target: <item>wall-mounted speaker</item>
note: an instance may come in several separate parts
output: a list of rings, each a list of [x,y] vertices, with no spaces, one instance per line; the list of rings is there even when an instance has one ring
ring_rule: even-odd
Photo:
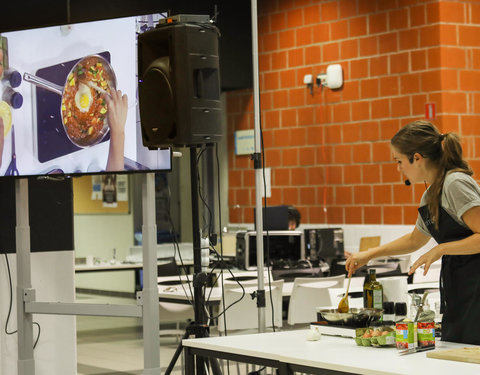
[[[160,24],[154,29],[139,35],[138,48],[139,104],[143,142],[145,146],[152,148],[168,146],[192,146],[217,142],[222,138],[218,44],[218,28],[207,22],[175,22]],[[185,16],[176,20],[189,19]]]

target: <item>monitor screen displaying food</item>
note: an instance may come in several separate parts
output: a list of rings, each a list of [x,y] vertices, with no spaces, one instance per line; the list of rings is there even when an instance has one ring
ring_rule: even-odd
[[[171,149],[151,150],[143,146],[138,105],[137,35],[155,27],[162,14],[121,18],[1,33],[0,68],[0,176],[28,176],[58,174],[66,175],[171,170]]]

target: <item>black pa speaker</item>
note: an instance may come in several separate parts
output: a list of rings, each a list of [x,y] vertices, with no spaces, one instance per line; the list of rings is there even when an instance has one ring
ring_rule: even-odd
[[[143,145],[152,148],[167,146],[192,146],[216,142],[222,138],[218,47],[218,29],[210,23],[180,23],[160,24],[154,29],[138,35],[138,56],[139,102]]]

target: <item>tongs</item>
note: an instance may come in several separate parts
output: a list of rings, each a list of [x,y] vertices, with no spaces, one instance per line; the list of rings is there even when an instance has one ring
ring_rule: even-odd
[[[430,292],[426,291],[424,293],[421,301],[417,308],[417,312],[414,321],[417,322],[419,318],[420,314],[424,312],[423,308],[426,300],[426,298],[429,293]]]
[[[420,347],[412,348],[400,351],[399,354],[400,355],[412,354],[413,353],[426,351],[435,349],[435,346],[429,346],[427,347]]]

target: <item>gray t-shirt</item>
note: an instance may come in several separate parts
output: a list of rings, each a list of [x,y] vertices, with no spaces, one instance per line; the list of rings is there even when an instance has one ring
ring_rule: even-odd
[[[464,213],[473,207],[480,206],[480,187],[472,177],[462,172],[450,172],[445,178],[442,194],[441,204],[448,214],[461,225],[468,229],[468,227],[462,219]],[[418,216],[416,226],[421,232],[429,236],[431,236],[423,220],[419,214]],[[426,204],[426,196],[430,190],[428,188],[421,198],[420,207],[425,206]]]

